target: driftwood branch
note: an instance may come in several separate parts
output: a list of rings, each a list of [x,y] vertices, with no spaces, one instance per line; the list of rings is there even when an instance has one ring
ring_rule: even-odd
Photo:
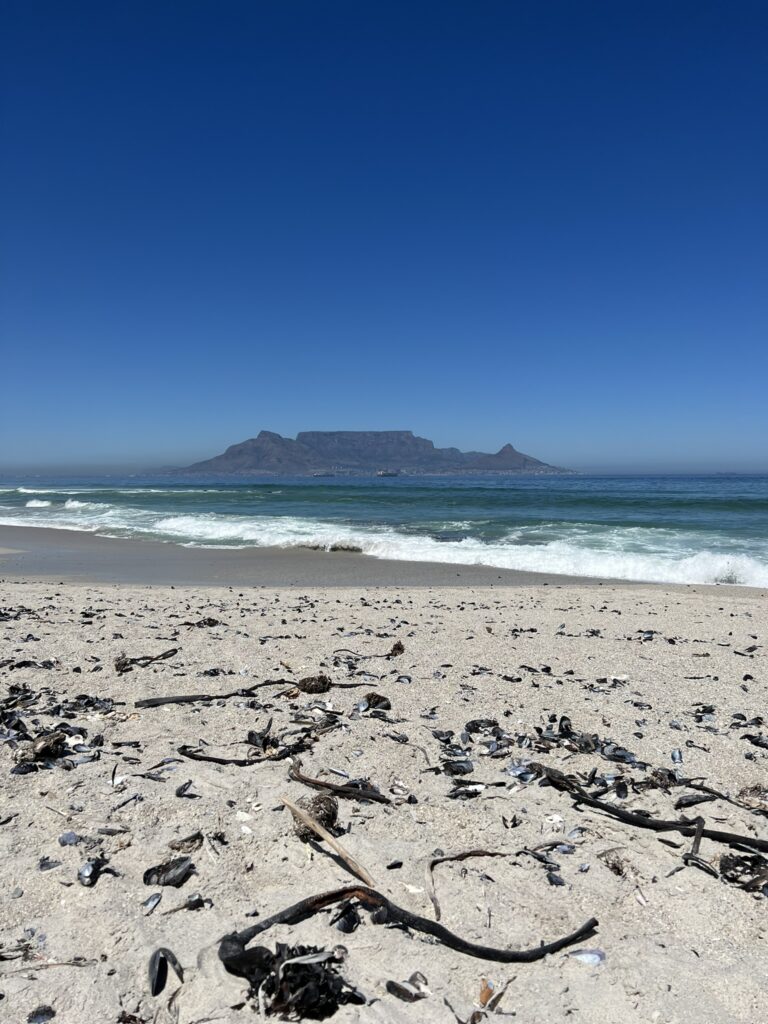
[[[334,850],[352,873],[367,885],[372,887],[376,884],[370,875],[319,822],[314,819],[311,815],[284,796],[280,796],[280,800],[291,812],[294,816],[314,832]]]

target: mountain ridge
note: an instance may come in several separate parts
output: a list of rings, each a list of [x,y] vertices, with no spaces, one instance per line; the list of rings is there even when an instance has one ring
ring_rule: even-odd
[[[230,446],[221,454],[191,465],[177,472],[187,475],[244,476],[264,474],[305,475],[333,473],[366,475],[378,472],[416,474],[492,472],[517,473],[556,473],[569,472],[517,451],[509,442],[495,453],[463,452],[457,448],[437,448],[431,440],[417,436],[411,431],[301,431],[294,440],[271,431],[261,430],[257,436]]]

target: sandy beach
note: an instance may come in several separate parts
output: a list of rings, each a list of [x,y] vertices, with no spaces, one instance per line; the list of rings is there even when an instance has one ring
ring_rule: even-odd
[[[340,786],[335,839],[395,912],[374,911],[366,888],[360,905],[331,906],[293,924],[274,923],[247,947],[287,944],[348,951],[331,968],[361,1000],[338,1007],[337,1021],[544,1021],[753,1022],[763,1019],[766,868],[765,592],[733,588],[671,588],[602,584],[337,587],[171,586],[26,580],[6,570],[0,597],[2,725],[0,840],[3,907],[0,983],[4,1019],[63,1022],[235,1021],[249,1019],[258,1003],[250,981],[224,970],[219,940],[319,894],[362,883],[325,841],[301,841],[282,797],[294,803],[322,792],[303,781]],[[499,951],[536,949],[598,921],[592,932],[533,963],[501,962],[451,947],[452,939],[419,926],[437,919],[453,938]],[[172,968],[153,996],[147,965],[157,949],[169,950],[182,969],[183,983]],[[178,889],[157,868],[184,857]],[[681,831],[641,826],[650,821],[683,822]],[[301,680],[319,675],[327,680],[314,695]],[[416,927],[397,927],[399,910],[415,915]],[[705,830],[697,845],[694,822],[701,816]],[[429,864],[470,850],[475,856]],[[207,699],[163,703],[185,694]]]
[[[564,582],[585,583],[584,579],[549,573],[516,571],[488,566],[395,560],[367,557],[355,552],[269,547],[231,548],[188,547],[156,541],[112,538],[69,530],[0,526],[0,577],[24,580],[33,579],[157,585],[216,586],[227,585],[274,586],[475,586],[560,584]]]

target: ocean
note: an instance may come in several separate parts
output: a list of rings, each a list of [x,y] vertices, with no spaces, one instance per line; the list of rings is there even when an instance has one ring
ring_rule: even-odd
[[[270,546],[287,547],[356,548],[369,557],[485,565],[528,571],[645,581],[768,586],[768,476],[487,476],[482,477],[306,478],[266,478],[257,483],[196,485],[118,478],[13,482],[0,486],[0,524],[84,531],[110,537],[146,538],[178,545],[238,548]]]

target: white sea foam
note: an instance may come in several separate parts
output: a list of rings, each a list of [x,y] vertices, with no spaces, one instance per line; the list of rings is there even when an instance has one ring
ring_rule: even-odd
[[[764,560],[739,551],[693,550],[673,531],[602,529],[558,525],[559,532],[572,536],[541,543],[518,543],[529,539],[522,529],[511,532],[503,542],[487,543],[472,537],[445,543],[424,535],[404,534],[392,529],[375,530],[289,517],[243,518],[211,514],[174,516],[156,522],[155,530],[188,545],[216,546],[220,544],[267,547],[319,546],[328,549],[335,545],[357,546],[368,556],[387,559],[483,565],[523,571],[655,582],[686,583],[734,583],[759,587],[768,586],[768,551]],[[659,532],[656,544],[652,546],[652,537]]]
[[[226,547],[318,547],[328,549],[335,545],[357,547],[373,558],[488,566],[524,571],[668,583],[728,583],[768,588],[768,543],[755,542],[747,552],[743,542],[720,533],[704,534],[671,529],[633,528],[557,522],[518,527],[503,538],[486,542],[477,537],[438,540],[426,534],[284,516],[261,517],[204,513],[167,514],[162,512],[70,498],[63,505],[37,499],[27,502],[27,507],[3,507],[0,523],[106,533],[110,535],[154,538],[189,546]],[[457,520],[448,524],[452,530],[471,528],[475,524]]]
[[[102,503],[82,501],[75,499],[67,499],[64,504],[64,508],[70,510],[79,509],[101,511],[105,511],[110,507],[107,505]]]

